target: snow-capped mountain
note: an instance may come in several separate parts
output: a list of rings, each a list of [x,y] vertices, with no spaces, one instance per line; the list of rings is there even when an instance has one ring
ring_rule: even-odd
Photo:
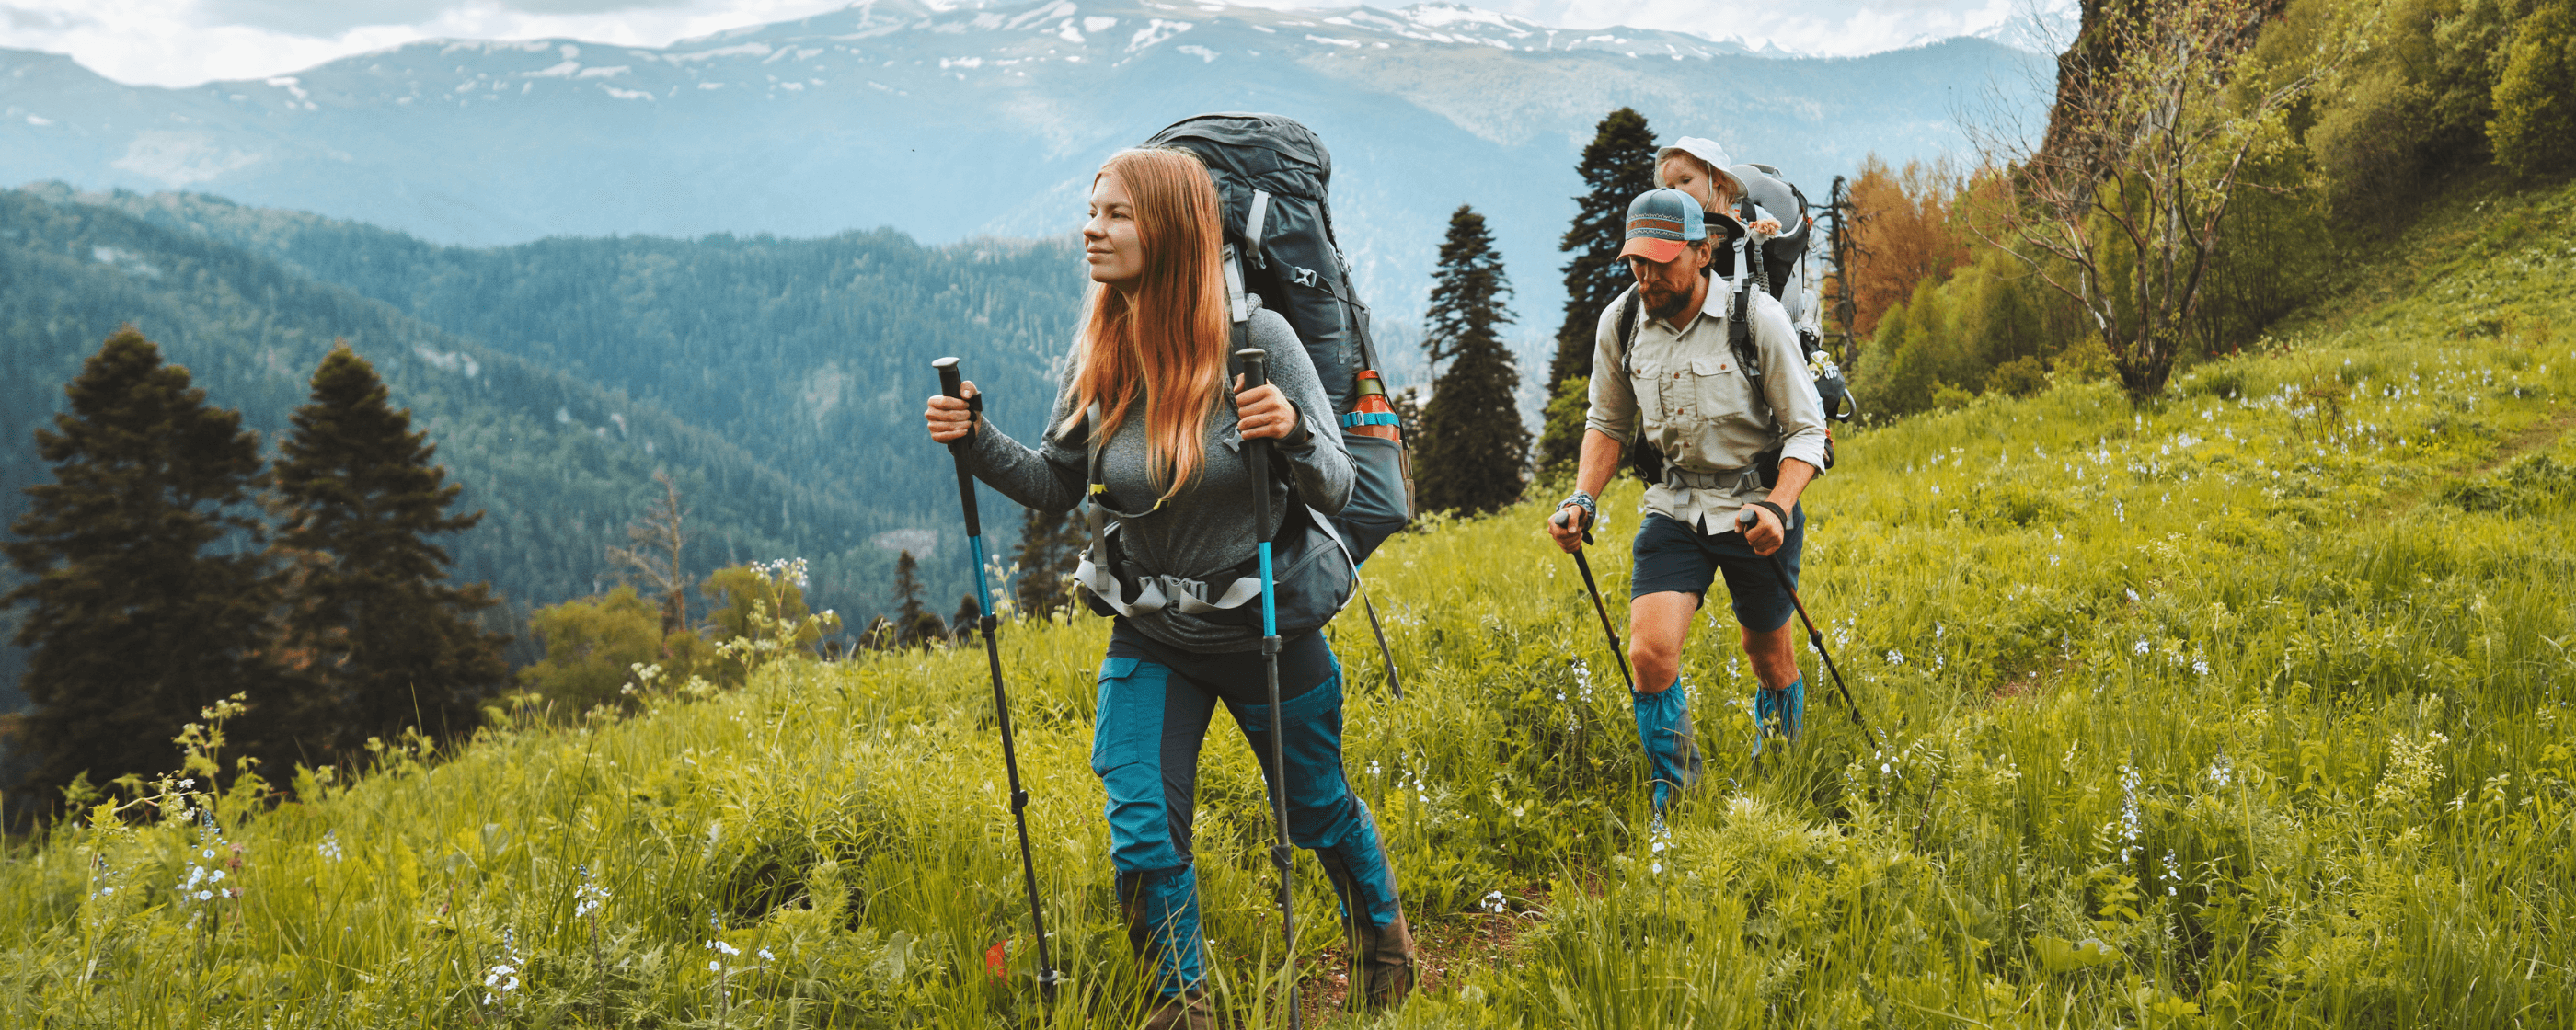
[[[763,232],[803,237],[888,224],[935,243],[980,234],[1031,236],[1070,230],[1098,160],[1181,117],[1208,110],[1267,110],[1307,121],[1335,151],[1335,210],[1364,295],[1378,302],[1382,323],[1415,318],[1446,215],[1464,202],[1489,216],[1518,287],[1525,336],[1545,336],[1556,322],[1558,238],[1580,187],[1572,166],[1605,112],[1634,105],[1661,134],[1714,136],[1739,158],[1778,165],[1820,202],[1829,182],[1872,151],[1895,161],[1962,149],[1955,118],[1996,87],[2035,111],[2031,53],[1965,38],[1854,59],[1792,59],[1687,34],[1639,29],[1565,30],[1458,4],[1286,11],[1211,3],[1055,0],[943,10],[911,0],[868,0],[830,14],[647,48],[564,40],[424,42],[333,61],[292,76],[174,89],[117,85],[57,55],[0,50],[0,185],[58,178],[86,188],[183,189],[368,221],[443,242],[494,244],[557,234]]]

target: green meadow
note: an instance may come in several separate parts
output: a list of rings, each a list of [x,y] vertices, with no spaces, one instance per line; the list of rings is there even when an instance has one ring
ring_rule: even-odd
[[[1541,501],[1478,520],[1433,519],[1387,545],[1365,571],[1404,677],[1394,697],[1356,610],[1332,629],[1347,672],[1348,773],[1378,815],[1425,951],[1426,986],[1383,1027],[2544,1027],[2576,1024],[2575,910],[2576,622],[2576,190],[2494,200],[2351,278],[2364,286],[2294,317],[2244,354],[2191,367],[2148,403],[2086,381],[1842,434],[1839,466],[1813,490],[1804,595],[1881,748],[1870,747],[1811,655],[1807,739],[1780,759],[1751,761],[1750,677],[1725,626],[1704,627],[1685,664],[1709,773],[1660,843],[1645,835],[1643,769],[1621,684],[1571,562],[1544,544]],[[0,875],[0,1024],[67,1028],[1132,1026],[1140,979],[1125,951],[1088,745],[1104,620],[1005,621],[1001,636],[1052,952],[1071,980],[1054,1004],[1040,1003],[989,688],[979,647],[769,662],[740,690],[688,690],[640,676],[632,715],[501,707],[476,740],[448,750],[397,742],[355,783],[266,769],[295,799],[177,769],[11,848]],[[1197,854],[1221,1003],[1236,1021],[1283,1025],[1263,794],[1239,735],[1217,728],[1204,761]],[[1340,1010],[1331,893],[1304,857],[1296,881],[1308,1025],[1359,1023]],[[1637,491],[1623,483],[1592,565],[1623,600]]]

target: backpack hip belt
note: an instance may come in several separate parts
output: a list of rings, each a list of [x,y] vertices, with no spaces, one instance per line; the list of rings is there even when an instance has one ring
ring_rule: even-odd
[[[1684,469],[1668,462],[1664,465],[1662,485],[1672,489],[1723,490],[1745,491],[1766,487],[1761,467],[1757,465],[1704,472]]]

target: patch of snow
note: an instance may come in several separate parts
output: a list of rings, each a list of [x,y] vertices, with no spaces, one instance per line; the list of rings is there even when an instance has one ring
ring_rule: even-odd
[[[730,56],[765,56],[772,53],[772,48],[765,43],[752,42],[688,53],[666,55],[665,60],[676,63],[687,61],[701,61]]]
[[[1176,47],[1177,52],[1198,56],[1202,58],[1204,62],[1212,63],[1216,60],[1219,54],[1211,49],[1193,44]]]
[[[580,70],[576,77],[583,79],[614,77],[631,71],[631,66],[613,66],[588,68]]]
[[[39,127],[51,126],[55,123],[51,120],[34,114],[25,115],[25,122],[29,125]]]
[[[792,91],[801,91],[805,88],[805,84],[800,82],[789,81],[777,83],[778,88],[783,88]]]
[[[265,84],[275,87],[282,87],[289,91],[296,101],[301,102],[307,99],[308,94],[299,84],[300,80],[293,76],[285,76],[266,79]]]
[[[569,60],[578,57],[579,49],[576,45],[564,44],[557,49],[562,58]]]
[[[1358,47],[1364,45],[1361,41],[1327,37],[1307,33],[1306,38],[1311,41],[1329,45],[1348,47]]]
[[[1070,19],[1059,25],[1057,35],[1068,42],[1079,45],[1085,42],[1085,38]]]
[[[1018,30],[1036,23],[1072,16],[1076,11],[1075,4],[1067,0],[1050,6],[1034,9],[1011,19],[1006,23],[1005,27],[1012,30]]]
[[[1522,25],[1530,24],[1501,13],[1463,5],[1441,4],[1419,4],[1402,12],[1408,20],[1417,25],[1428,27],[1439,27],[1462,23],[1488,25],[1510,31],[1516,36],[1526,36],[1532,33]]]
[[[1275,34],[1277,30],[1267,26],[1257,25],[1253,25],[1252,28],[1263,33]]]
[[[941,58],[939,64],[940,69],[945,70],[953,66],[972,69],[981,67],[984,61],[981,57],[966,57],[962,58]]]
[[[1098,33],[1106,30],[1116,25],[1118,21],[1116,17],[1098,16],[1090,16],[1082,19],[1083,30],[1088,33]]]
[[[974,28],[981,30],[992,30],[1002,28],[1006,21],[1000,13],[986,12],[976,16],[971,23]]]
[[[1195,27],[1195,23],[1183,21],[1167,21],[1160,19],[1150,19],[1147,26],[1136,31],[1126,49],[1130,53],[1158,44]]]
[[[624,100],[643,100],[650,101],[656,99],[649,91],[628,90],[602,84],[600,88],[613,98]]]
[[[701,82],[697,84],[697,88],[701,90],[718,90],[724,88],[726,84],[719,82]]]
[[[579,62],[567,60],[540,70],[520,74],[529,78],[571,78],[581,70]]]

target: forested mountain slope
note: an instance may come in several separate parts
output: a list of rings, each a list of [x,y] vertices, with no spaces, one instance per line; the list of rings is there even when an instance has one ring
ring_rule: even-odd
[[[335,338],[344,338],[389,381],[397,405],[410,407],[464,491],[459,508],[489,512],[481,526],[445,541],[461,581],[491,581],[520,619],[533,607],[592,593],[614,579],[603,552],[647,506],[653,469],[668,468],[683,491],[697,541],[687,557],[698,576],[729,563],[804,555],[814,563],[813,606],[864,615],[887,605],[895,554],[871,543],[877,533],[940,526],[942,480],[920,470],[937,449],[890,447],[884,424],[820,418],[839,398],[802,384],[834,375],[791,376],[775,368],[782,341],[744,334],[688,354],[667,347],[683,330],[655,334],[646,327],[797,303],[754,287],[731,309],[685,295],[648,300],[654,288],[677,293],[690,282],[682,244],[650,240],[601,264],[665,268],[675,279],[606,278],[625,294],[572,301],[624,313],[632,342],[587,338],[577,361],[517,336],[495,345],[439,326],[219,240],[51,194],[0,191],[0,384],[0,520],[24,510],[22,488],[51,477],[35,455],[32,431],[62,407],[62,386],[120,323],[136,323],[220,405],[240,408],[273,449],[288,412],[306,398],[308,376]],[[838,382],[872,415],[894,403],[858,393],[861,382],[917,396],[933,389],[927,354],[873,347],[847,355]],[[555,310],[545,297],[495,290],[491,325]],[[967,577],[961,562],[929,561],[923,569],[934,596],[953,603]],[[908,243],[860,238],[849,244],[903,253],[896,276],[926,263]],[[571,276],[522,278],[521,288],[578,295],[587,280]],[[677,394],[657,386],[672,380],[716,388]],[[763,388],[744,369],[777,373]],[[761,422],[769,407],[797,414]],[[806,319],[800,311],[766,326]]]
[[[1054,390],[1053,370],[1069,350],[1086,278],[1072,242],[976,241],[933,249],[886,230],[803,240],[720,235],[691,240],[650,237],[563,238],[492,249],[439,246],[385,229],[298,212],[244,207],[198,194],[81,194],[150,222],[234,244],[318,279],[387,303],[422,322],[686,417],[801,482],[862,499],[886,529],[926,530],[955,542],[953,485],[938,452],[917,439],[921,400],[937,387],[927,363],[940,356],[961,355],[968,375],[994,397],[991,417],[1010,434],[1033,440]],[[64,187],[46,186],[40,194],[70,200]]]
[[[1748,757],[1750,680],[1719,630],[1684,655],[1708,775],[1654,842],[1629,711],[1571,564],[1543,541],[1540,503],[1397,536],[1369,564],[1369,587],[1407,675],[1397,700],[1368,660],[1346,661],[1346,768],[1376,815],[1433,974],[1422,993],[1376,1026],[2565,1027],[2576,986],[2576,822],[2575,608],[2576,391],[2576,188],[2433,202],[2416,247],[2383,251],[2347,293],[2278,325],[2266,345],[2192,369],[2137,402],[2105,382],[2068,382],[1845,435],[1838,468],[1815,486],[1801,588],[1879,746],[1831,700],[1812,656],[1807,739],[1757,768]],[[569,728],[503,724],[455,755],[415,756],[275,809],[176,786],[121,825],[65,827],[0,864],[0,1010],[20,1022],[160,1027],[546,1025],[1128,1026],[1136,994],[1089,755],[1103,621],[1002,629],[1041,891],[1069,988],[1052,1007],[1038,1003],[983,657],[973,649],[778,663],[741,690]],[[1268,902],[1269,817],[1252,756],[1221,733],[1203,758],[1195,857],[1221,1006],[1258,1026],[1278,928]],[[1309,1001],[1333,999],[1331,894],[1304,856],[1296,878]],[[1592,565],[1613,597],[1626,587],[1637,492],[1619,485]],[[227,855],[225,894],[175,891],[205,854]],[[1346,619],[1336,645],[1359,660],[1368,633]]]

